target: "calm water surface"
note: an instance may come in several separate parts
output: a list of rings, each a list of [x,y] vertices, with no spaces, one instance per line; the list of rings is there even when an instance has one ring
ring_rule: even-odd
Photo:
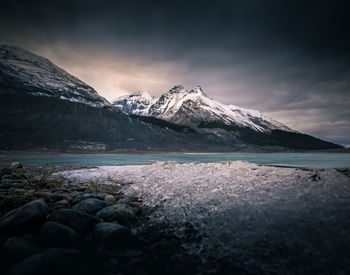
[[[324,168],[350,168],[350,153],[207,153],[200,154],[184,153],[177,153],[175,154],[139,154],[119,155],[115,154],[111,155],[56,155],[14,156],[0,156],[0,166],[8,165],[14,161],[20,161],[29,166],[72,166],[76,165],[101,166],[112,166],[136,164],[147,164],[156,161],[174,161],[182,163],[191,162],[207,162],[230,161],[241,160],[259,164],[296,167],[319,169]]]

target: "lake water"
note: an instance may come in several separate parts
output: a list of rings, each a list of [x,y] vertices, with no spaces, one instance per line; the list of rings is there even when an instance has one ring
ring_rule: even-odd
[[[281,166],[318,169],[325,168],[350,168],[350,153],[202,153],[198,154],[194,153],[173,153],[171,154],[123,154],[119,155],[115,154],[107,155],[103,154],[91,155],[35,155],[31,156],[25,155],[12,156],[8,157],[4,156],[0,156],[0,166],[8,165],[14,161],[20,161],[29,166],[74,166],[78,165],[97,166],[112,166],[136,164],[144,164],[151,163],[155,161],[174,161],[182,163],[193,162],[206,162],[233,161],[237,160],[246,161],[258,164]]]

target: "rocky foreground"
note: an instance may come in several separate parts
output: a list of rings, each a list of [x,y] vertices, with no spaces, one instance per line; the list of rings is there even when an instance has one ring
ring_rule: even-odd
[[[157,162],[151,165],[137,165],[89,168],[62,171],[57,168],[24,168],[22,164],[16,162],[0,171],[0,267],[3,274],[198,274],[350,274],[350,186],[349,169],[309,170],[293,168],[277,168],[236,161],[217,163],[193,163]]]
[[[121,192],[121,185],[117,183],[108,185],[96,183],[92,181],[72,182],[64,178],[54,177],[50,174],[57,171],[53,169],[26,168],[20,163],[13,163],[11,167],[3,168],[0,172],[1,181],[0,186],[0,258],[1,274],[160,274],[202,274],[206,272],[198,257],[187,254],[180,246],[180,242],[176,237],[148,231],[143,231],[134,232],[133,228],[147,222],[143,214],[142,202],[138,197],[127,196]]]

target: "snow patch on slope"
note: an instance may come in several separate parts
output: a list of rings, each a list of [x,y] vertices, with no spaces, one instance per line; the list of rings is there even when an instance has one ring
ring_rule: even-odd
[[[28,87],[29,94],[36,96],[42,96],[53,97],[73,102],[77,102],[97,107],[112,106],[109,102],[98,94],[94,89],[83,82],[52,63],[48,59],[38,56],[18,47],[4,45],[0,45],[0,71],[5,75],[5,79],[12,79],[26,87]],[[38,91],[34,91],[36,87]]]

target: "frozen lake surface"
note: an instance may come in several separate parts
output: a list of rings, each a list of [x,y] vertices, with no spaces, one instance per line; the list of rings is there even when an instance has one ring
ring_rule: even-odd
[[[209,153],[198,154],[186,153],[174,153],[172,154],[121,154],[103,155],[99,154],[93,155],[31,155],[0,156],[0,166],[8,165],[14,161],[20,161],[29,166],[43,166],[47,165],[51,166],[55,165],[64,166],[88,165],[89,166],[103,166],[126,165],[151,163],[155,161],[175,161],[179,163],[200,162],[208,162],[231,161],[240,160],[258,164],[293,167],[299,167],[316,169],[329,168],[350,168],[350,153]]]
[[[240,161],[233,162],[195,163],[156,162],[151,165],[138,165],[99,167],[94,169],[70,171],[61,173],[64,177],[81,181],[93,180],[101,182],[115,181],[126,184],[125,192],[141,197],[145,207],[151,209],[148,226],[170,232],[185,240],[183,244],[188,250],[201,256],[205,262],[209,260],[216,262],[228,261],[240,271],[256,274],[349,274],[350,268],[350,187],[350,178],[334,169],[318,170],[308,170],[296,168],[284,168],[258,165]]]

